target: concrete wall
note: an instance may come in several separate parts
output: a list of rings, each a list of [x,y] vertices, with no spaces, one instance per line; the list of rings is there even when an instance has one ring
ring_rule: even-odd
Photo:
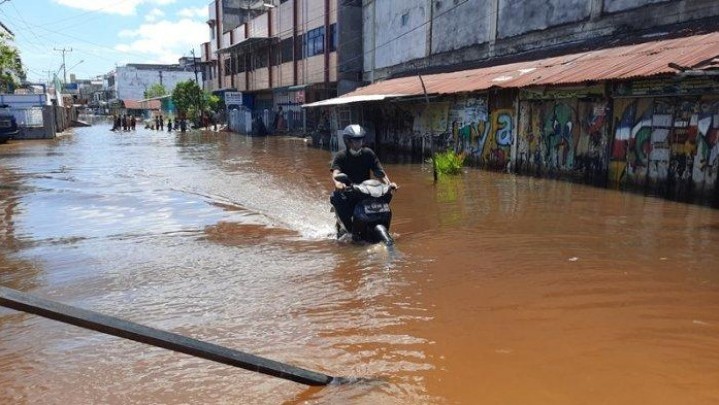
[[[537,30],[541,30],[560,25],[580,22],[589,18],[592,1],[580,0],[500,0],[498,14],[498,38],[506,38]]]
[[[667,3],[672,0],[603,0],[604,5],[603,10],[607,13],[612,13],[629,10],[634,8],[638,8],[647,5],[655,3]]]
[[[370,2],[365,2],[363,14],[363,26],[365,49],[365,71],[370,72],[375,69],[384,68],[425,56],[427,43],[428,26],[429,5],[427,1],[407,0],[375,0]]]
[[[450,1],[441,2],[442,6],[438,7],[436,2],[432,11],[433,18],[431,46],[432,53],[439,53],[459,49],[468,45],[486,43],[491,39],[493,19],[492,7],[495,0],[478,0],[455,4]]]
[[[671,31],[672,26],[683,24],[719,25],[719,1],[712,0],[418,0],[365,0],[363,7],[365,63],[364,78],[368,81],[409,74],[422,69],[453,70],[465,69],[498,58],[518,57],[537,58],[550,52],[563,52],[581,47],[596,47],[617,40],[641,39],[643,35],[651,31]],[[407,26],[400,25],[405,14],[410,17]]]
[[[337,18],[337,52],[333,53],[337,58],[333,66],[331,62],[330,77],[330,81],[338,81],[337,87],[337,93],[340,95],[353,90],[361,84],[362,80],[362,72],[364,60],[362,35],[363,31],[362,14],[362,7],[358,6],[343,5],[339,10]]]

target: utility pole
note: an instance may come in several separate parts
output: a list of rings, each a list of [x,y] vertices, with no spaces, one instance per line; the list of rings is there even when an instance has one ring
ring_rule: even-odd
[[[163,71],[161,70],[157,71],[159,72],[159,83],[162,87],[163,83]]]
[[[61,49],[54,48],[54,50],[62,53],[62,57],[63,61],[62,65],[63,69],[63,84],[67,83],[66,71],[65,54],[68,52],[72,52],[72,48],[66,49],[65,48]]]
[[[191,53],[193,60],[193,68],[195,76],[195,82],[198,90],[201,90],[200,89],[198,82],[198,74],[196,60],[194,51],[194,47],[192,50],[191,48]],[[197,92],[196,106],[199,116],[198,118],[201,118],[202,114],[201,109],[200,98],[201,96],[200,91]],[[201,121],[197,123],[198,127],[201,125]],[[203,86],[202,90],[204,90],[204,80],[203,82]]]
[[[197,86],[199,87],[198,78],[198,72],[197,68],[196,59],[194,51],[194,49],[191,49],[191,53],[193,60],[193,66],[195,77],[195,81]],[[202,89],[204,90],[204,80],[203,83]]]

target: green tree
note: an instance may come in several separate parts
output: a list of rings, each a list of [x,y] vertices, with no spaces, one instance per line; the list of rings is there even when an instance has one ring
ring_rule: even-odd
[[[194,120],[199,116],[199,111],[202,111],[205,103],[205,99],[199,86],[192,80],[178,83],[174,89],[172,95],[172,99],[181,117],[188,117]]]
[[[193,80],[178,83],[172,93],[172,99],[178,111],[179,116],[189,118],[196,122],[200,116],[201,112],[209,110],[214,111],[218,111],[222,106],[222,100],[218,96],[202,90]]]
[[[207,102],[207,106],[210,110],[214,111],[218,111],[219,109],[224,108],[223,105],[221,98],[218,96],[210,93],[206,91],[204,91],[204,95]]]
[[[152,85],[144,92],[144,96],[146,99],[149,98],[164,96],[169,94],[167,90],[164,85],[155,83],[157,84]]]
[[[17,49],[10,45],[11,38],[6,33],[0,33],[0,91],[5,92],[9,92],[11,91],[20,84],[17,79],[25,80],[26,74],[23,68],[19,53]]]

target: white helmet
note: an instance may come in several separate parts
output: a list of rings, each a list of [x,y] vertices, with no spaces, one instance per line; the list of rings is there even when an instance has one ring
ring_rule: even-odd
[[[343,136],[345,140],[352,139],[352,140],[357,139],[364,139],[366,132],[359,124],[351,124],[346,127],[343,131]]]

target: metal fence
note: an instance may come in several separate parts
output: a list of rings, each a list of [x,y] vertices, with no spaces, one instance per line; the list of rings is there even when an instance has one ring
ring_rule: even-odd
[[[233,109],[228,112],[228,127],[233,131],[242,134],[260,136],[265,135],[282,134],[298,132],[303,130],[305,119],[305,111],[300,109],[290,109],[283,111],[282,120],[278,119],[276,111],[265,110]]]
[[[0,111],[8,112],[14,116],[16,120],[19,127],[41,127],[44,125],[43,118],[43,107],[30,107],[28,108],[5,108]]]

